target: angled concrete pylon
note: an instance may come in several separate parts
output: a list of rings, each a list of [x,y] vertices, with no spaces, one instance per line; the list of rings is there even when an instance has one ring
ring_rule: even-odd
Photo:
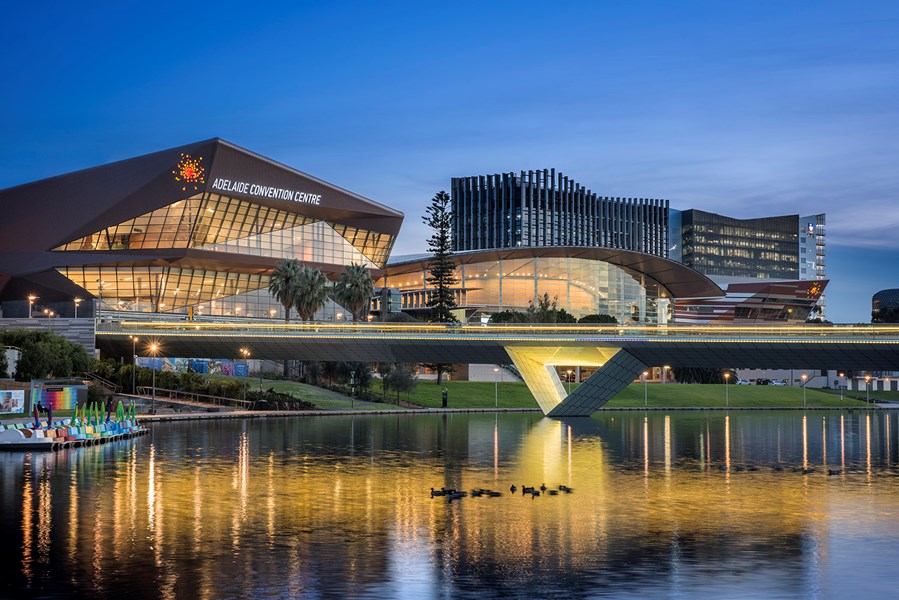
[[[545,414],[549,415],[567,401],[565,390],[555,369],[555,365],[601,367],[619,352],[618,347],[575,347],[553,346],[519,346],[511,345],[504,348],[512,360],[538,404]]]
[[[589,416],[598,410],[610,399],[622,390],[649,367],[624,350],[619,350],[615,355],[596,371],[573,392],[546,414],[551,417]]]

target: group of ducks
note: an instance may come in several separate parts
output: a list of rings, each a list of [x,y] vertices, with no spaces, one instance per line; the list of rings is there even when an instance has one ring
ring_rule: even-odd
[[[573,493],[573,489],[563,484],[559,484],[558,489],[548,489],[546,485],[542,484],[539,488],[532,486],[521,486],[522,495],[530,494],[532,498],[539,496],[543,493],[550,495],[557,495],[561,492],[567,494]],[[446,497],[449,502],[468,496],[469,492],[452,489],[447,489],[442,487],[438,490],[432,487],[430,491],[431,498],[438,497]],[[471,491],[470,496],[475,497],[487,496],[488,497],[499,497],[503,493],[487,489],[479,488]],[[519,488],[514,484],[510,487],[510,491],[514,496]]]
[[[448,502],[468,496],[468,492],[456,490],[457,489],[446,489],[442,487],[438,490],[435,490],[432,486],[430,494],[432,498],[437,497],[446,497]],[[503,493],[487,489],[479,488],[471,491],[471,497],[478,497],[483,496],[492,497],[499,497]]]
[[[554,496],[559,494],[561,492],[568,494],[572,493],[573,489],[563,484],[559,484],[558,489],[548,489],[544,482],[538,489],[532,486],[521,486],[522,495],[531,494],[532,499],[535,497],[539,496],[543,493]],[[514,484],[510,487],[510,491],[515,494],[518,488]]]

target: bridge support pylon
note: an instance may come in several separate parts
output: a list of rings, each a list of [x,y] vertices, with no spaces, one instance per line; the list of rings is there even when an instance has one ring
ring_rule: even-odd
[[[647,368],[647,366],[627,352],[616,347],[507,346],[506,350],[544,414],[555,417],[588,416],[597,410]],[[568,396],[556,372],[555,365],[596,367],[597,371]]]

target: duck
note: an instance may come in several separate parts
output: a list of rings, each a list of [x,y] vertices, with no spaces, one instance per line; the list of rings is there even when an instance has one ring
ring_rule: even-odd
[[[516,493],[518,488],[517,489],[516,485],[512,484],[510,488],[510,492],[513,494],[515,494]]]
[[[546,491],[547,488],[544,482],[542,485],[541,483],[540,490],[542,491]]]
[[[557,490],[549,490],[548,493],[549,495],[553,495],[554,496],[559,494],[559,491]]]
[[[436,490],[432,487],[430,491],[431,497],[435,497],[442,496],[446,495],[446,492],[442,487],[441,490]]]
[[[572,493],[573,489],[563,484],[559,484],[559,491],[561,491],[565,493]]]

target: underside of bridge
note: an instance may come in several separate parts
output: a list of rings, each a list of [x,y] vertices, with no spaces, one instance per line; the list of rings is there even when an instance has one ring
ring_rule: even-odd
[[[610,346],[597,347],[545,346],[506,346],[506,350],[532,394],[545,414],[554,417],[588,416],[595,412],[649,367],[622,348]],[[566,394],[555,368],[559,365],[597,368],[595,372],[571,394]]]

